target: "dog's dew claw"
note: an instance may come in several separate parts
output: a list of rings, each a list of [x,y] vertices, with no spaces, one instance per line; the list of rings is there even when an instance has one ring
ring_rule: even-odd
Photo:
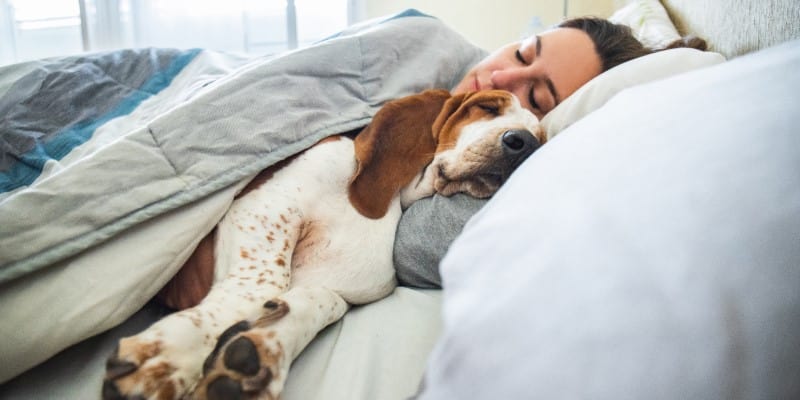
[[[290,311],[289,305],[284,300],[278,299],[273,299],[268,301],[264,305],[264,312],[254,325],[259,326],[263,326],[268,325],[280,319],[289,313]]]

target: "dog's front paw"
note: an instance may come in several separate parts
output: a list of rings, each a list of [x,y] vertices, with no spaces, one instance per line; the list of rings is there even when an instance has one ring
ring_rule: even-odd
[[[200,365],[202,358],[189,356],[184,347],[160,339],[160,335],[143,334],[143,335],[120,339],[118,346],[108,359],[102,389],[102,398],[106,400],[117,399],[177,399],[188,393],[199,378],[201,373]],[[195,347],[194,351],[203,351]]]
[[[252,323],[243,321],[232,326],[221,335],[215,348],[206,360],[203,369],[204,375],[194,394],[194,398],[211,400],[244,399],[256,398],[261,399],[278,399],[283,387],[291,359],[284,349],[275,332],[267,327],[287,314],[289,310],[288,305],[281,300],[276,299],[265,304],[265,314],[258,320]]]

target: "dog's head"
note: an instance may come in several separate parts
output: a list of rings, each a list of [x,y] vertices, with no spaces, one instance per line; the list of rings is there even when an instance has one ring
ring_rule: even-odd
[[[388,102],[376,115],[372,122],[355,139],[355,151],[359,166],[348,188],[351,203],[365,216],[377,219],[385,214],[393,197],[401,191],[404,205],[437,192],[447,196],[461,192],[480,198],[491,196],[519,165],[546,140],[546,136],[532,113],[522,107],[516,97],[509,92],[497,90],[467,93],[451,96],[446,90],[429,90],[419,94]]]

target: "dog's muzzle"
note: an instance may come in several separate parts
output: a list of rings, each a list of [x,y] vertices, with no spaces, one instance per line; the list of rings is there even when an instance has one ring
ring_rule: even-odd
[[[530,131],[522,129],[507,130],[501,137],[503,151],[506,159],[509,163],[511,172],[540,147],[540,142]]]

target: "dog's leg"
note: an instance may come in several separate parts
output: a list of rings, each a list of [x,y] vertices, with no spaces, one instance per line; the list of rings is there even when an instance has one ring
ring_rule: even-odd
[[[218,226],[216,273],[220,274],[207,297],[197,306],[165,317],[140,334],[121,340],[117,349],[108,361],[102,392],[105,399],[128,398],[178,399],[191,391],[202,374],[203,361],[213,349],[218,337],[229,327],[228,336],[234,332],[240,321],[253,319],[261,315],[266,301],[287,290],[290,283],[291,255],[302,225],[300,211],[285,204],[292,204],[291,199],[276,200],[267,205],[253,194],[239,199]]]
[[[195,398],[212,400],[241,398],[278,399],[283,388],[291,363],[315,336],[326,326],[340,319],[349,307],[337,293],[325,288],[296,287],[284,294],[266,303],[264,316],[243,325],[241,331],[221,336],[216,350],[205,363],[206,371],[194,394]]]

